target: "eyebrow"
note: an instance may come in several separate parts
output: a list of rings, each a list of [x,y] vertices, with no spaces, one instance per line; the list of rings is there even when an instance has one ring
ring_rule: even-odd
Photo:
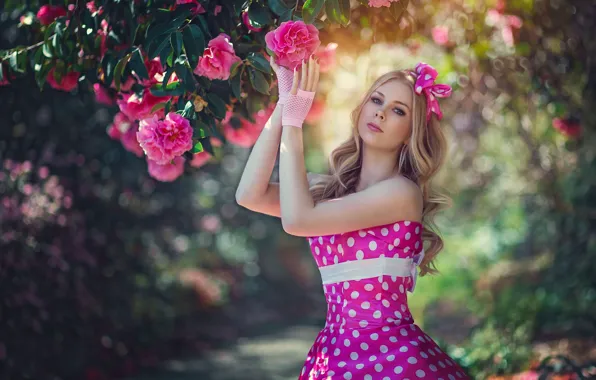
[[[398,103],[399,103],[403,105],[404,106],[409,109],[409,106],[406,104],[400,101],[396,100],[392,101]],[[381,92],[377,90],[373,91],[379,94],[384,97],[386,96]]]

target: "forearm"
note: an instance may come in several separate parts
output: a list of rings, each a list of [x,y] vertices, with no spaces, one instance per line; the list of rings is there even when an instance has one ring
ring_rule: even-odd
[[[280,205],[282,224],[286,230],[296,227],[304,217],[305,214],[314,207],[314,202],[310,193],[304,159],[304,154],[302,129],[291,126],[284,126],[281,137],[279,170],[280,176]]]
[[[252,199],[257,199],[264,194],[267,190],[275,162],[280,143],[282,129],[281,126],[281,119],[283,106],[278,104],[253,147],[246,164],[236,192],[236,199],[239,203],[248,202]]]

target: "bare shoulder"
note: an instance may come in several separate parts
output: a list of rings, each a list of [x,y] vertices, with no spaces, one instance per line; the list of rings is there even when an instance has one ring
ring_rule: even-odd
[[[398,206],[410,208],[413,210],[422,210],[423,202],[423,196],[420,187],[413,181],[401,175],[397,175],[375,185],[375,187],[379,185],[379,190],[386,193],[392,200],[392,203]]]

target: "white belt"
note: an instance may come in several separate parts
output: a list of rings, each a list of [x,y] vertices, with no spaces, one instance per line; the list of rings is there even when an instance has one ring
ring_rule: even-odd
[[[423,250],[413,258],[392,258],[382,257],[370,259],[348,261],[341,263],[319,267],[323,284],[327,284],[353,280],[359,280],[384,275],[404,277],[412,276],[412,286],[408,291],[413,292],[416,284],[417,276],[417,268],[424,257],[424,250]]]

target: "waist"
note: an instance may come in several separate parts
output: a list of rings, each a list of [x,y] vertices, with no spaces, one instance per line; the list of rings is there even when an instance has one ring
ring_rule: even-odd
[[[412,270],[416,268],[413,258],[401,258],[395,257],[393,258],[381,257],[376,258],[350,261],[319,267],[320,272],[323,284],[328,284],[346,281],[358,280],[385,275],[399,277],[406,277],[412,275]]]

